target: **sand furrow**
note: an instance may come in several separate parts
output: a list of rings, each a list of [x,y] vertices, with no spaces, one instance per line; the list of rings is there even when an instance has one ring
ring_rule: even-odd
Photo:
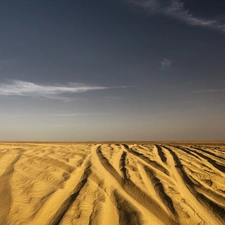
[[[128,177],[127,175],[126,162],[126,157],[127,153],[125,152],[123,152],[121,156],[120,163],[120,169],[122,172],[124,180],[125,179],[129,178]]]
[[[0,224],[4,225],[7,224],[7,220],[9,213],[11,209],[12,200],[11,189],[11,176],[12,178],[14,164],[19,160],[24,150],[20,149],[10,149],[12,150],[7,150],[5,154],[1,157],[0,162]]]
[[[121,177],[119,175],[116,171],[108,161],[102,154],[99,146],[96,151],[98,156],[101,163],[105,169],[107,171],[113,176],[118,183],[119,187],[120,190],[124,190],[132,199],[138,203],[143,206],[152,213],[159,219],[168,224],[175,224],[175,223],[172,218],[169,217],[162,207],[155,202],[150,196],[146,194],[136,185],[132,181],[128,179],[124,179]]]
[[[136,224],[145,225],[221,225],[225,224],[225,160],[224,145],[186,144],[113,143],[33,143],[1,143],[0,148],[0,225],[114,225]]]
[[[198,157],[200,157],[201,160],[207,161],[210,166],[211,164],[211,167],[215,167],[212,169],[215,170],[219,172],[223,177],[225,173],[225,166],[222,165],[216,162],[217,161],[212,158],[213,157],[206,156],[208,155],[204,153],[206,152],[202,152],[198,149],[194,149],[192,148],[189,150],[193,153],[189,153],[191,154],[195,153]],[[177,146],[175,147],[184,151],[185,149],[179,146]],[[186,151],[188,151],[187,149]]]
[[[149,168],[145,166],[144,168],[148,177],[150,180],[153,186],[156,193],[163,203],[175,217],[177,217],[177,213],[174,207],[174,205],[172,199],[166,194],[162,183],[155,175]]]
[[[194,210],[198,216],[205,224],[212,224],[217,225],[215,224],[220,224],[218,219],[211,213],[208,207],[208,203],[204,197],[195,190],[193,182],[191,180],[185,172],[182,164],[176,153],[170,148],[165,146],[163,146],[166,150],[167,148],[169,154],[167,154],[167,158],[171,158],[168,160],[170,160],[171,170],[175,179],[177,183],[177,187],[179,187],[179,190],[181,194],[191,206]]]
[[[161,165],[157,162],[150,159],[144,155],[136,151],[131,148],[128,147],[128,145],[124,145],[125,149],[130,153],[138,157],[144,161],[149,165],[150,165],[156,169],[168,175],[169,173],[166,168]]]
[[[212,150],[207,149],[207,150],[202,149],[204,148],[196,147],[192,146],[191,149],[195,149],[205,153],[208,155],[209,155],[214,158],[218,160],[219,158],[219,160],[223,160],[224,162],[225,158],[225,157],[224,157],[220,155],[215,154]]]
[[[70,179],[68,179],[65,183],[64,187],[61,189],[56,190],[53,194],[50,195],[48,199],[43,205],[36,215],[35,216],[33,220],[31,220],[29,224],[53,224],[59,224],[60,221],[69,207],[76,198],[79,193],[80,190],[84,185],[90,172],[89,167],[90,169],[90,163],[89,156],[83,163],[81,167],[76,169],[71,175]],[[45,219],[46,220],[42,221],[44,217]]]

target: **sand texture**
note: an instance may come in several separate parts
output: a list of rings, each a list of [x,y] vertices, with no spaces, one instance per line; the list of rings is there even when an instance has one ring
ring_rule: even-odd
[[[168,225],[172,224],[209,225],[225,224],[225,145],[183,144],[112,144],[106,143],[102,144],[48,143],[0,143],[0,225],[117,225]]]

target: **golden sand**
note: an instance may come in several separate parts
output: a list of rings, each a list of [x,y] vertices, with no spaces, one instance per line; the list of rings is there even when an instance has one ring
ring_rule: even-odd
[[[206,224],[210,225],[225,224],[225,145],[169,144],[136,144],[132,143],[126,144],[107,143],[103,144],[86,143],[82,144],[26,143],[0,143],[0,225],[64,225],[68,224],[83,225],[161,225],[166,224],[197,225]]]

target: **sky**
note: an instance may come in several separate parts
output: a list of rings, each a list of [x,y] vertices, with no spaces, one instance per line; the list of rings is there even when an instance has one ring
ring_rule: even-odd
[[[201,140],[210,141],[225,140],[225,0],[94,0],[9,0],[0,2],[0,125],[0,141],[138,141]]]

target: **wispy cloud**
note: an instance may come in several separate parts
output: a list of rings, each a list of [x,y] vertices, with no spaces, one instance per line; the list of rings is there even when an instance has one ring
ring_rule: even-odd
[[[166,15],[185,22],[190,25],[206,27],[211,29],[218,30],[225,33],[225,24],[222,22],[216,19],[213,20],[199,17],[196,16],[191,13],[190,10],[186,9],[183,2],[180,0],[124,0],[135,5],[143,8],[153,13],[156,13]]]
[[[94,114],[86,113],[82,113],[78,114],[74,113],[67,113],[69,114],[64,113],[62,114],[46,114],[46,116],[62,117],[84,117],[88,116],[86,117],[91,116],[104,116],[108,114],[98,113],[92,113]]]
[[[225,92],[225,89],[206,89],[202,90],[198,90],[192,92],[194,93],[207,93],[220,92]]]
[[[39,97],[43,97],[51,99],[61,99],[63,100],[64,98],[63,94],[67,94],[82,93],[92,91],[103,90],[117,88],[126,88],[129,86],[117,86],[113,87],[97,86],[83,84],[77,83],[70,83],[66,85],[45,85],[37,84],[30,82],[18,80],[11,80],[6,83],[0,83],[0,96],[24,96]],[[66,96],[65,99],[67,99]]]
[[[160,61],[161,67],[164,71],[165,70],[170,68],[172,63],[171,61],[166,58],[165,58],[163,59],[162,59],[161,63]]]
[[[16,60],[11,60],[7,59],[9,60],[5,59],[0,59],[0,67],[6,66],[6,65],[10,66],[11,64],[16,62]]]
[[[0,114],[0,117],[35,117],[39,116],[44,117],[42,116],[47,117],[82,117],[99,116],[105,116],[109,114],[97,113],[91,113],[93,114],[87,113],[63,113],[53,114],[49,113],[51,114]]]
[[[119,96],[104,96],[104,99],[113,100],[123,100],[126,98]]]

